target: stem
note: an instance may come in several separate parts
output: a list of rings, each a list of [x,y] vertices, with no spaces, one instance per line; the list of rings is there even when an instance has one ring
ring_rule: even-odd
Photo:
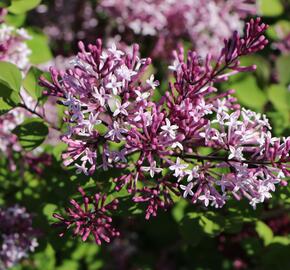
[[[20,107],[26,110],[32,114],[33,114],[44,120],[45,122],[49,124],[50,127],[58,131],[60,131],[60,128],[59,128],[53,124],[49,122],[45,119],[43,115],[42,115],[36,111],[29,108],[24,104],[21,103],[17,106]]]

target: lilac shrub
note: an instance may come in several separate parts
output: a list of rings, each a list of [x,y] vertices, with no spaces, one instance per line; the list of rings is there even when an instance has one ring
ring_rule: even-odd
[[[156,37],[157,41],[156,47],[153,51],[154,55],[160,54],[164,54],[164,48],[170,44],[174,47],[178,38],[182,37],[186,37],[190,39],[195,49],[200,55],[204,56],[208,53],[218,56],[223,43],[224,38],[230,37],[233,31],[237,30],[242,31],[243,25],[243,20],[246,16],[258,13],[256,1],[252,0],[237,0],[233,1],[217,0],[207,1],[209,0],[185,0],[177,1],[173,0],[167,1],[153,0],[155,1],[121,0],[102,0],[100,3],[101,9],[108,13],[112,18],[116,18],[116,23],[121,33],[127,28],[131,29],[136,35],[151,36]]]
[[[42,77],[41,85],[46,88],[47,94],[58,97],[60,102],[67,108],[64,119],[69,130],[61,137],[68,146],[67,151],[63,154],[64,164],[68,166],[74,164],[77,173],[93,176],[96,170],[110,170],[115,167],[122,171],[122,175],[113,179],[117,191],[126,188],[134,202],[146,205],[146,219],[156,215],[159,209],[165,210],[181,197],[187,198],[191,203],[200,203],[205,206],[223,207],[230,198],[240,200],[245,197],[255,209],[257,203],[261,203],[270,198],[276,184],[285,185],[285,177],[289,176],[289,162],[290,138],[276,138],[271,135],[271,127],[266,116],[240,107],[233,96],[234,90],[222,91],[216,88],[216,83],[226,81],[230,76],[242,72],[255,70],[255,66],[240,66],[239,57],[262,50],[267,43],[264,33],[268,27],[257,17],[246,24],[243,38],[235,31],[231,38],[225,40],[223,49],[217,58],[208,53],[203,62],[195,51],[189,51],[185,58],[184,51],[181,47],[174,52],[175,60],[169,68],[173,72],[174,80],[169,84],[167,93],[155,102],[153,96],[159,83],[154,79],[154,75],[145,73],[151,59],[138,58],[138,46],[134,45],[131,53],[126,53],[113,46],[107,50],[103,48],[100,40],[86,49],[83,43],[79,44],[80,52],[72,62],[72,67],[64,72],[51,68],[52,83]],[[103,217],[104,223],[100,224],[95,214],[98,208],[93,211],[83,210],[73,202],[77,212],[68,209],[69,219],[56,216],[66,228],[76,223],[76,234],[80,234],[84,239],[99,226],[101,231],[107,219]],[[115,235],[109,231],[107,237]],[[87,215],[94,215],[87,220]]]
[[[16,205],[11,207],[5,208],[0,208],[0,269],[7,269],[13,266],[21,260],[27,257],[29,253],[34,251],[38,244],[36,237],[38,234],[36,230],[32,226],[32,219],[31,215],[27,212],[25,208]]]

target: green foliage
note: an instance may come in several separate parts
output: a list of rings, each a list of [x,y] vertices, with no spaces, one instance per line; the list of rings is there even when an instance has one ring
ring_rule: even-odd
[[[34,9],[36,7],[40,4],[41,0],[11,0],[11,4],[8,9],[9,11],[10,12],[16,14],[21,14],[25,13],[30,10]]]
[[[8,24],[18,28],[19,27],[21,27],[24,23],[26,19],[26,15],[25,13],[21,14],[16,14],[10,13],[6,16],[5,20],[7,23]]]
[[[0,62],[0,115],[1,115],[7,112],[16,106],[20,102],[20,98],[19,94],[21,85],[22,78],[21,73],[18,68],[14,65],[10,63],[6,62]]]
[[[257,84],[255,77],[249,75],[242,78],[242,79],[231,84],[230,85],[229,87],[236,90],[236,95],[241,103],[245,105],[247,107],[258,111],[262,111],[267,101],[267,99],[265,93],[261,90]]]
[[[39,80],[40,76],[48,75],[48,74],[35,67],[31,67],[26,76],[23,82],[23,86],[24,88],[30,95],[34,100],[46,100],[46,98],[43,94],[43,89],[39,84]]]
[[[37,118],[31,118],[33,119],[28,119],[24,121],[21,125],[17,126],[13,131],[14,134],[16,134],[22,147],[27,151],[30,151],[34,149],[43,143],[48,133],[48,128],[46,124],[41,119]]]
[[[17,67],[13,64],[6,62],[2,62],[1,60],[0,65],[0,79],[1,83],[3,83],[12,91],[19,93],[21,85],[22,78],[21,73]]]
[[[276,62],[277,71],[278,71],[279,80],[280,80],[282,84],[287,85],[289,85],[290,83],[290,70],[289,66],[290,60],[290,54],[286,55],[283,55],[278,58]]]
[[[284,86],[280,85],[271,85],[267,90],[267,92],[269,100],[273,105],[276,110],[283,116],[285,122],[285,126],[286,128],[289,123],[290,119],[290,94]]]
[[[261,221],[257,221],[256,224],[256,230],[260,238],[263,240],[264,244],[265,245],[269,245],[271,242],[273,238],[273,233],[271,229],[263,222]]]
[[[39,64],[44,63],[52,59],[52,54],[50,48],[49,49],[48,39],[46,36],[41,33],[34,31],[30,29],[29,31],[29,35],[31,35],[32,39],[27,41],[27,46],[31,49],[32,53],[30,56],[30,62],[35,65]]]
[[[258,0],[262,16],[274,17],[277,16],[281,15],[283,12],[283,6],[280,0],[270,0],[272,1],[266,0]]]

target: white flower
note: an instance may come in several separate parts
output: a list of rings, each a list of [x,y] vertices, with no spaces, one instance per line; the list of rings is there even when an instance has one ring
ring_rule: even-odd
[[[244,124],[240,121],[238,121],[238,120],[240,113],[239,111],[235,111],[237,112],[232,112],[234,113],[230,114],[228,119],[229,121],[224,124],[230,127],[238,127],[236,126]]]
[[[150,176],[153,178],[155,173],[159,173],[163,171],[163,169],[161,168],[157,168],[156,165],[156,161],[155,161],[151,163],[150,166],[151,167],[146,167],[142,166],[141,169],[143,171],[150,172]]]
[[[153,90],[159,85],[158,81],[154,81],[154,75],[152,74],[149,79],[146,80],[146,82]]]
[[[176,125],[171,125],[170,121],[167,117],[165,120],[166,121],[166,125],[163,125],[161,128],[163,131],[160,133],[165,136],[169,136],[173,139],[177,138],[176,137],[176,131],[179,127]]]
[[[181,66],[180,62],[178,60],[174,60],[173,64],[169,66],[168,65],[168,69],[172,71],[176,71],[180,70]]]
[[[259,199],[255,197],[251,199],[253,200],[250,201],[250,205],[252,205],[253,209],[256,209],[256,204],[261,202],[260,199]]]
[[[212,104],[206,104],[204,99],[201,99],[199,102],[197,107],[206,115],[208,114],[212,114],[212,110],[213,106]]]
[[[115,122],[114,120],[113,127],[110,131],[109,130],[105,136],[105,138],[112,138],[110,139],[115,140],[115,136],[118,140],[123,140],[124,138],[122,134],[122,133],[126,133],[129,132],[125,129],[123,128],[120,128],[119,124],[116,120]]]
[[[183,145],[179,142],[175,142],[171,145],[171,149],[172,147],[174,149],[178,147],[180,150],[183,150]]]
[[[272,197],[271,193],[269,192],[269,188],[262,183],[259,187],[258,190],[258,192],[260,196],[259,200],[261,201],[259,202],[264,202],[265,198],[268,199]]]
[[[97,157],[97,153],[96,151],[92,151],[88,148],[86,148],[84,156],[81,159],[81,161],[89,161],[89,163],[93,165],[94,161]]]
[[[86,167],[86,161],[83,161],[82,165],[80,165],[76,163],[75,165],[77,169],[76,172],[77,174],[84,173],[86,175],[88,175],[88,169]]]
[[[107,50],[109,51],[109,52],[117,58],[119,59],[123,54],[124,56],[124,52],[120,50],[118,50],[115,44],[116,43],[113,43],[111,48]]]
[[[190,170],[186,170],[185,172],[188,176],[187,181],[189,182],[193,180],[193,178],[198,178],[199,176],[198,172],[199,170],[199,166],[196,166]]]
[[[226,112],[228,111],[228,107],[226,106],[227,100],[225,99],[217,99],[217,104],[216,106],[218,110],[217,109],[217,113]]]
[[[94,92],[92,93],[93,97],[97,99],[101,106],[104,106],[105,104],[106,99],[107,99],[111,96],[107,94],[106,95],[105,89],[102,87],[100,87],[100,91],[97,87],[95,87],[93,88]]]
[[[175,164],[170,166],[169,169],[173,171],[174,171],[174,176],[176,177],[183,176],[184,174],[184,168],[185,170],[188,166],[188,164],[183,164],[182,165],[181,160],[178,156]]]
[[[91,112],[89,116],[89,120],[84,120],[83,123],[84,124],[86,125],[90,134],[91,134],[93,130],[95,125],[97,125],[101,124],[102,121],[97,119],[98,117],[98,113],[94,114]]]
[[[243,147],[240,147],[236,148],[233,146],[229,146],[230,154],[228,157],[228,159],[231,159],[244,160],[242,152],[243,151]]]
[[[143,108],[140,108],[139,111],[135,112],[134,114],[135,116],[134,121],[138,122],[142,119],[142,115],[145,119],[145,126],[149,126],[153,123],[152,122],[153,117],[150,112],[143,112]]]
[[[115,117],[120,114],[122,114],[126,116],[128,116],[128,113],[126,109],[129,105],[131,103],[127,102],[124,103],[122,105],[119,100],[116,100],[115,102],[116,106],[116,110],[114,111],[113,116]]]
[[[123,83],[122,82],[118,82],[116,76],[112,75],[110,77],[110,81],[107,85],[106,83],[106,88],[111,89],[112,89],[112,91],[114,95],[118,95],[118,89],[123,86]]]
[[[129,69],[126,65],[122,65],[121,67],[116,70],[117,74],[126,81],[130,81],[132,76],[136,75],[138,73],[134,71]]]
[[[278,180],[279,179],[284,178],[286,177],[284,173],[282,173],[284,172],[280,170],[278,174],[277,175]]]
[[[138,102],[146,100],[150,95],[150,93],[148,92],[140,92],[139,90],[135,90],[135,92],[137,96],[136,101]]]
[[[192,190],[193,186],[193,183],[191,182],[189,183],[185,186],[184,185],[180,185],[180,187],[183,191],[184,190],[183,196],[185,199],[188,195],[189,194],[191,196],[195,195],[194,194]]]
[[[204,194],[204,195],[199,196],[198,199],[202,201],[204,201],[204,204],[207,208],[209,204],[210,199],[211,200],[214,201],[215,199],[215,197],[211,195],[210,196],[210,191],[208,190],[206,190]]]
[[[221,125],[225,125],[225,122],[224,121],[228,119],[229,119],[230,116],[228,115],[229,114],[223,111],[222,111],[218,113],[217,114],[216,119],[213,120],[212,123],[219,123]]]

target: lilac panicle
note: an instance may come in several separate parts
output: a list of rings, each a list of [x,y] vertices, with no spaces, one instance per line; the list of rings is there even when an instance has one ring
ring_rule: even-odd
[[[206,206],[222,207],[229,198],[241,199],[246,197],[253,207],[271,197],[276,185],[286,185],[285,179],[289,176],[289,153],[290,141],[289,137],[280,139],[272,136],[271,127],[266,116],[240,107],[233,95],[234,89],[222,92],[215,87],[215,83],[224,81],[234,74],[254,70],[255,66],[244,67],[240,65],[239,58],[263,49],[268,42],[263,34],[268,27],[258,18],[249,21],[245,26],[245,32],[242,37],[236,32],[229,38],[224,41],[224,47],[215,59],[209,53],[203,62],[196,52],[190,50],[185,58],[184,51],[181,47],[174,52],[175,60],[169,67],[174,76],[174,82],[170,83],[164,96],[158,101],[152,101],[152,95],[158,86],[153,75],[143,78],[151,59],[139,59],[138,54],[138,47],[134,45],[132,53],[126,53],[120,50],[114,45],[108,49],[103,49],[100,39],[95,45],[89,45],[87,50],[80,42],[80,52],[73,62],[71,68],[63,72],[51,69],[52,83],[42,78],[41,83],[49,95],[57,96],[66,108],[65,120],[69,129],[62,138],[69,148],[63,155],[65,165],[75,164],[76,173],[93,174],[95,170],[117,168],[125,173],[113,180],[116,185],[116,191],[126,187],[134,202],[147,204],[146,219],[156,215],[159,209],[167,209],[178,198],[183,197],[194,203],[199,202]],[[81,235],[85,235],[85,229],[81,229]],[[74,221],[68,221],[68,227]]]
[[[83,206],[73,199],[70,202],[73,208],[67,208],[66,218],[58,214],[52,215],[60,221],[54,225],[63,226],[67,229],[74,227],[74,234],[80,236],[85,242],[91,233],[92,234],[97,244],[101,246],[102,240],[109,243],[114,236],[119,236],[119,232],[112,226],[112,219],[108,213],[117,209],[118,201],[119,200],[115,199],[109,203],[106,203],[106,196],[98,193],[91,197],[87,196],[82,188],[79,188],[79,192],[81,193],[83,201]],[[65,233],[61,233],[61,237],[62,235]]]
[[[38,245],[36,237],[39,233],[32,227],[32,219],[31,215],[27,212],[25,208],[16,205],[11,207],[5,208],[0,208],[0,269],[7,269],[12,267],[24,258],[28,257],[29,253],[34,251],[34,250]]]

